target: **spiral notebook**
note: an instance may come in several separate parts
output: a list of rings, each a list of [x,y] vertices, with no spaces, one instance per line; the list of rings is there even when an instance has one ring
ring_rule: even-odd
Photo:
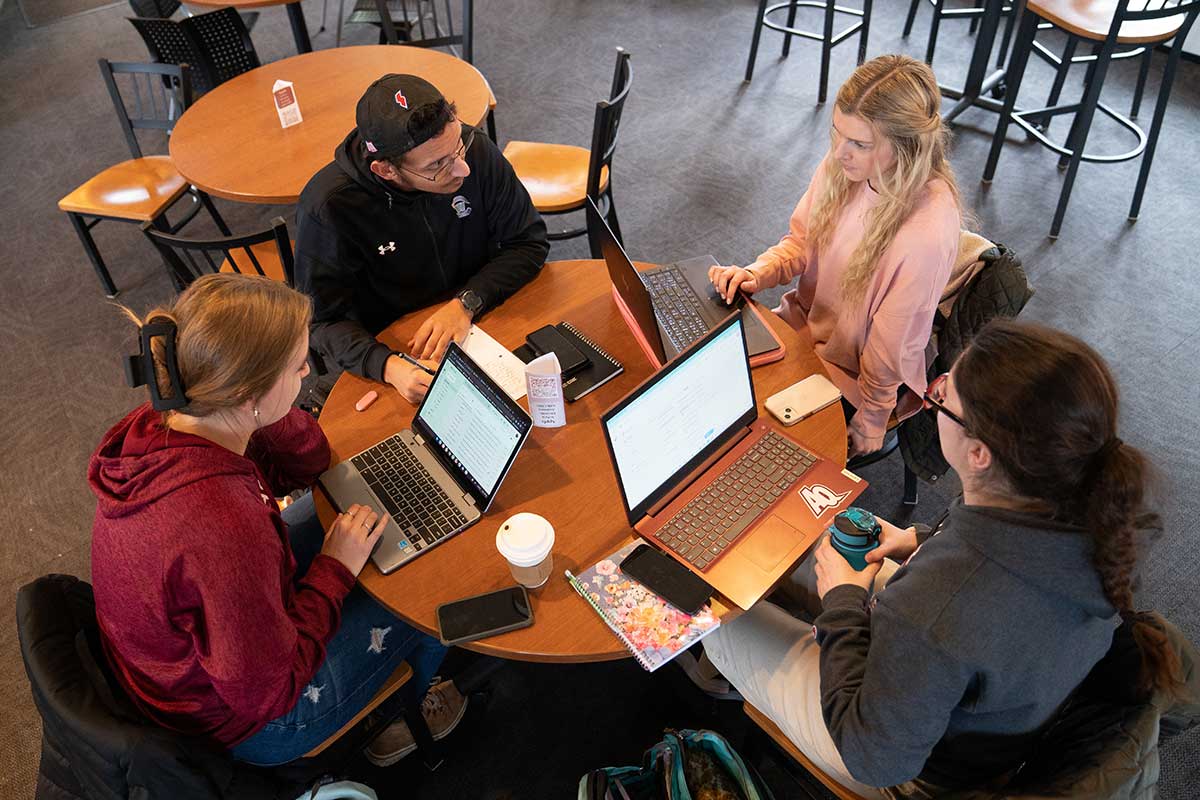
[[[561,322],[555,326],[561,334],[575,345],[590,360],[588,366],[566,379],[563,384],[564,398],[569,402],[576,401],[617,376],[623,373],[623,366],[616,360],[569,323]],[[526,343],[512,352],[527,363],[541,354],[536,352]]]
[[[640,542],[634,541],[577,576],[567,571],[565,575],[573,587],[597,612],[645,669],[651,673],[719,627],[719,620],[708,603],[693,615],[681,611],[641,584],[620,571],[620,563]]]

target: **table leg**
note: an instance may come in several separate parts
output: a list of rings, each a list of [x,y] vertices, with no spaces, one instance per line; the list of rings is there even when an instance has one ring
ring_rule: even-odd
[[[949,111],[943,114],[943,119],[947,124],[969,107],[979,107],[999,112],[1003,105],[992,98],[984,96],[1005,79],[1005,69],[999,69],[987,74],[1005,0],[986,0],[983,14],[979,20],[979,28],[965,84],[961,90],[939,84],[942,95],[958,101]],[[1014,14],[1020,14],[1024,7],[1024,0],[1015,3]]]
[[[303,12],[301,2],[297,0],[287,4],[286,8],[298,53],[305,53],[313,51]]]

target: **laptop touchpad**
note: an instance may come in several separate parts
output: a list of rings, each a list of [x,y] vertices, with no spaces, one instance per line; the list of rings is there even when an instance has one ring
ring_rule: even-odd
[[[763,570],[770,571],[783,559],[789,555],[802,538],[801,533],[777,516],[773,515],[757,525],[748,540],[737,548],[739,552]]]

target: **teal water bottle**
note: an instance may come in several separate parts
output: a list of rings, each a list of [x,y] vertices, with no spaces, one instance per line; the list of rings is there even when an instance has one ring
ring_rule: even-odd
[[[828,528],[832,545],[856,571],[863,571],[867,565],[865,558],[866,554],[879,546],[881,527],[873,514],[859,507],[853,507],[839,513]]]

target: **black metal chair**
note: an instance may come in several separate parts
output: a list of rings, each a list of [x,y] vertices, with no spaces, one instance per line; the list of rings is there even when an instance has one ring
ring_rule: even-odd
[[[210,239],[194,239],[177,236],[158,229],[148,223],[142,225],[142,231],[160,254],[177,288],[184,289],[201,275],[218,272],[232,272],[261,275],[285,282],[289,286],[294,286],[294,263],[293,250],[285,222],[280,216],[271,220],[271,227],[251,234]]]
[[[527,189],[536,208],[542,214],[566,214],[583,209],[588,196],[593,198],[617,239],[623,243],[611,188],[611,168],[623,108],[632,84],[630,53],[618,46],[614,72],[609,99],[596,103],[591,150],[575,146],[532,142],[512,141],[505,147],[504,154]],[[586,226],[547,234],[550,240],[562,240],[588,234],[592,257],[598,259],[602,257],[598,239]]]
[[[154,130],[169,134],[178,118],[191,101],[190,72],[188,65],[120,63],[100,59],[99,65],[131,153],[132,159],[105,169],[62,198],[57,205],[69,218],[107,296],[115,297],[119,292],[91,234],[91,229],[104,219],[147,224],[159,230],[177,232],[192,219],[202,206],[206,208],[222,232],[228,234],[228,230],[208,195],[188,184],[165,155],[144,156],[135,131]],[[167,220],[166,212],[185,195],[191,196],[192,206],[174,225]],[[124,95],[118,85],[118,75],[126,88]]]
[[[969,34],[975,34],[979,21],[984,11],[983,7],[985,0],[974,0],[973,7],[959,8],[945,8],[945,0],[926,0],[933,8],[933,13],[925,57],[927,63],[932,64],[942,19],[970,19]],[[1012,33],[1015,16],[1012,5],[1004,7],[1003,13],[1008,17],[1002,37],[999,59],[1002,66],[1004,56],[1007,52]],[[911,32],[921,0],[911,0],[902,35],[907,38]]]
[[[1128,218],[1137,220],[1160,131],[1184,43],[1200,11],[1200,0],[1118,0],[1110,14],[1093,4],[1082,5],[1065,0],[1027,0],[1007,72],[1008,87],[983,176],[984,183],[991,183],[1010,122],[1024,129],[1027,135],[1060,155],[1059,168],[1067,170],[1050,231],[1050,238],[1058,237],[1080,162],[1116,163],[1142,156],[1140,170]],[[1015,103],[1040,24],[1048,22],[1079,40],[1091,42],[1099,47],[1088,67],[1083,96],[1079,102],[1016,111]],[[1172,41],[1149,132],[1099,100],[1106,73],[1119,45],[1151,46]],[[1137,145],[1131,150],[1116,155],[1087,153],[1085,147],[1091,123],[1097,109],[1137,136]],[[1072,113],[1073,122],[1064,144],[1052,141],[1043,130],[1054,116]]]
[[[137,17],[154,18],[169,18],[183,6],[180,0],[129,0],[130,5]],[[259,16],[259,12],[251,11],[247,12],[239,12],[248,31],[252,30]],[[192,16],[191,12],[184,7],[184,13],[188,16]]]
[[[872,0],[863,0],[862,10],[847,8],[836,4],[835,0],[787,0],[768,6],[768,0],[760,0],[756,14],[756,19],[745,77],[746,82],[751,81],[755,64],[762,28],[766,27],[783,33],[782,57],[787,57],[790,51],[791,37],[796,36],[821,42],[822,50],[818,94],[818,103],[824,103],[826,99],[831,50],[857,32],[859,36],[857,64],[861,65],[865,59],[872,5]],[[823,33],[818,34],[794,27],[797,10],[801,7],[824,9]],[[837,13],[858,17],[858,21],[839,33],[834,34],[834,20]],[[770,15],[787,8],[787,24],[779,24],[770,19]]]
[[[161,18],[129,18],[143,39],[153,60],[162,63],[174,64],[187,63],[193,67],[193,90],[197,98],[226,80],[262,65],[246,27],[236,10],[228,7],[208,13],[187,17],[179,21]]]

